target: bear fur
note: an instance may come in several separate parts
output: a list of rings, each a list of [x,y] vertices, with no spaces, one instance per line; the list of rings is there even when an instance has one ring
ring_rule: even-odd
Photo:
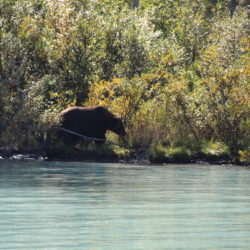
[[[105,138],[105,133],[109,130],[121,136],[125,136],[126,134],[122,121],[122,120],[110,112],[105,107],[101,106],[95,106],[85,107],[73,106],[75,107],[70,107],[64,110],[60,114],[61,124],[61,128],[73,131],[84,136],[105,140],[102,142],[95,141],[96,145],[97,144],[105,142],[106,136]],[[63,138],[64,142],[68,143],[75,144],[81,140],[80,136],[73,135],[61,130],[60,133]]]

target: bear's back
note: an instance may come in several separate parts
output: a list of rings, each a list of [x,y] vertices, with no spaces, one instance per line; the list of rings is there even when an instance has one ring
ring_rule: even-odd
[[[71,127],[82,126],[90,128],[91,126],[95,127],[96,126],[100,126],[103,121],[107,119],[104,118],[109,117],[110,112],[105,108],[101,106],[95,106],[85,107],[73,106],[75,107],[70,107],[64,110],[60,113],[60,116],[62,120],[62,126],[66,128],[67,127]]]

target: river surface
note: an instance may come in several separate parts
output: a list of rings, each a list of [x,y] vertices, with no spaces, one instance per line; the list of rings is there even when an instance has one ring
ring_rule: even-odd
[[[138,165],[60,162],[30,162],[2,161],[0,163],[0,249],[108,249],[158,249],[250,249],[250,169],[237,166],[185,165],[148,166]]]

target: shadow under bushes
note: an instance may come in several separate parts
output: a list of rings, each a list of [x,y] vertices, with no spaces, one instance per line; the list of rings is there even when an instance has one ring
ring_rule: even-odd
[[[67,146],[62,143],[58,143],[57,145],[52,147],[46,148],[46,154],[48,158],[48,160],[71,160],[76,161],[74,160],[85,161],[94,161],[109,162],[118,161],[119,156],[115,152],[111,146],[105,145],[97,146],[91,143],[83,145],[77,145],[77,147],[69,146]]]

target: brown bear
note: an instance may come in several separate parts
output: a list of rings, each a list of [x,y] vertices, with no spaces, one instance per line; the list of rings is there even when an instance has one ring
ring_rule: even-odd
[[[126,134],[122,121],[122,120],[110,112],[103,106],[95,106],[85,107],[73,106],[75,107],[70,107],[64,110],[60,113],[61,123],[61,129],[60,133],[63,138],[64,142],[68,143],[76,144],[81,139],[79,136],[70,134],[65,130],[69,130],[85,136],[93,138],[101,139],[103,140],[94,140],[96,144],[100,144],[105,142],[106,138],[105,133],[109,130],[121,136],[125,136]]]

